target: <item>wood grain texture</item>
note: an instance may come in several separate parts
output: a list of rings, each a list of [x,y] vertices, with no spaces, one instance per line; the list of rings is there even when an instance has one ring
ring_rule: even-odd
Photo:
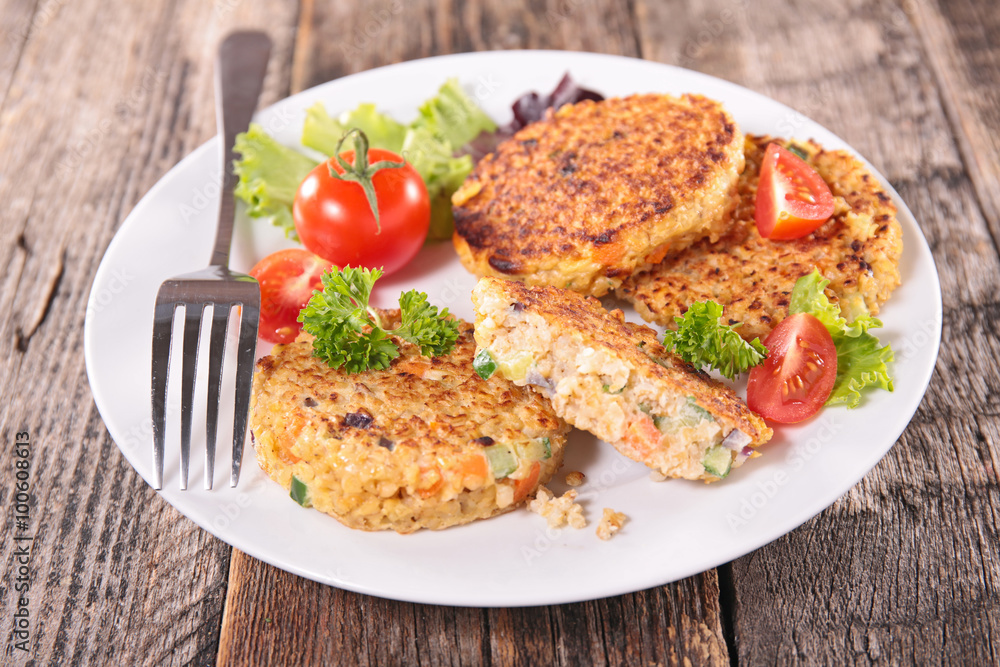
[[[605,665],[728,664],[728,656],[720,625],[717,581],[713,571],[667,586],[609,599],[550,607],[482,609],[411,604],[371,597],[317,584],[261,563],[234,549],[221,639],[218,665],[273,665],[298,664],[357,665]]]
[[[913,20],[927,56],[928,64],[941,91],[942,102],[950,121],[970,179],[974,185],[979,203],[990,227],[995,244],[1000,247],[1000,129],[1000,48],[1000,12],[995,4],[961,0],[943,2],[912,2],[906,6]]]
[[[1000,342],[996,294],[1000,285],[1000,266],[989,229],[990,215],[979,205],[997,192],[995,178],[988,194],[969,175],[978,169],[983,184],[996,159],[995,95],[1000,78],[991,67],[1000,53],[986,14],[997,15],[981,3],[952,3],[948,20],[938,15],[934,2],[880,3],[769,2],[769,12],[743,1],[709,0],[695,3],[682,27],[675,13],[659,4],[638,4],[642,52],[735,81],[785,103],[833,130],[869,158],[892,182],[913,211],[932,248],[939,269],[945,306],[944,344],[929,391],[914,420],[885,459],[840,501],[798,530],[732,564],[733,625],[740,664],[841,664],[849,662],[989,664],[997,661],[998,550],[997,403],[1000,382],[995,371]],[[944,70],[964,63],[984,64],[974,74],[994,83],[982,93],[962,86],[960,73]],[[921,346],[920,323],[914,323],[909,345]],[[660,31],[686,36],[679,42],[663,44]],[[935,26],[944,34],[920,35],[920,27]],[[963,92],[956,99],[948,89],[954,85]]]
[[[31,519],[25,533],[34,535],[28,610],[31,616],[30,652],[6,654],[0,662],[62,664],[205,664],[215,659],[230,549],[185,519],[153,493],[126,462],[104,428],[88,388],[83,355],[83,324],[88,294],[97,266],[116,229],[139,198],[178,160],[215,133],[212,94],[212,53],[219,38],[235,25],[269,25],[276,40],[279,83],[269,85],[268,102],[287,95],[291,40],[297,9],[277,2],[236,5],[166,0],[135,3],[45,0],[29,5],[36,15],[24,14],[25,2],[5,3],[0,11],[5,32],[0,83],[0,153],[5,157],[0,184],[0,255],[6,268],[0,283],[0,430],[0,467],[4,480],[13,480],[12,442],[18,430],[31,433]],[[6,574],[0,592],[0,634],[9,639],[17,597]],[[12,563],[14,525],[6,518],[0,524],[0,556],[6,565]],[[0,486],[0,503],[7,518],[14,514],[13,488],[6,482]],[[150,436],[147,422],[133,427],[136,443]],[[12,59],[8,48],[19,40],[19,54]]]

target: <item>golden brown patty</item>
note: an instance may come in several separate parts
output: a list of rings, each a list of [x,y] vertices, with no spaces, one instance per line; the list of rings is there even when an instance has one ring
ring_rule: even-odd
[[[659,94],[643,94],[597,102],[587,101],[563,107],[543,120],[529,125],[484,158],[453,197],[455,224],[454,243],[464,266],[474,274],[500,276],[536,284],[549,284],[599,296],[618,286],[624,277],[659,260],[668,249],[682,248],[703,237],[717,238],[728,225],[728,217],[735,203],[738,177],[743,168],[742,135],[720,103],[693,94],[678,98]]]
[[[902,233],[893,203],[867,168],[846,151],[826,151],[813,142],[795,142],[758,136],[746,137],[746,168],[740,180],[740,203],[734,215],[731,230],[716,243],[702,241],[685,250],[668,254],[662,262],[647,272],[631,276],[616,293],[631,302],[645,320],[673,327],[675,316],[685,313],[691,303],[711,299],[724,306],[724,321],[744,323],[737,330],[747,339],[765,335],[788,314],[789,297],[796,280],[816,269],[831,281],[826,293],[837,302],[848,321],[869,311],[873,316],[901,282],[897,267],[902,251]],[[806,161],[825,179],[835,197],[834,217],[813,233],[793,241],[770,241],[760,237],[753,218],[760,163],[769,142],[796,146],[809,155]]]
[[[773,435],[771,429],[726,386],[672,355],[657,341],[654,329],[624,321],[621,310],[606,312],[598,300],[559,288],[527,286],[517,282],[484,277],[472,292],[477,315],[475,341],[494,358],[499,372],[516,384],[528,384],[550,399],[555,412],[578,428],[587,430],[615,446],[620,452],[655,469],[665,476],[714,481],[727,475],[731,467],[739,466]]]
[[[510,510],[551,477],[560,464],[568,426],[554,414],[547,400],[498,376],[484,382],[471,368],[475,347],[471,324],[463,323],[457,345],[450,354],[432,359],[420,355],[418,347],[395,338],[402,353],[386,370],[350,374],[329,368],[324,362],[311,356],[312,346],[307,333],[290,345],[276,346],[271,355],[259,360],[252,398],[251,432],[261,469],[288,490],[294,476],[306,486],[308,503],[350,527],[369,530],[392,529],[405,534],[421,528],[439,529],[488,517]],[[389,327],[399,325],[399,310],[380,312]]]

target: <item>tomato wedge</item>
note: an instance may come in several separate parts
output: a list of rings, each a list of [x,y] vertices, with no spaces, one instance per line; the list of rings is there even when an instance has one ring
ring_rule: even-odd
[[[255,265],[249,273],[259,281],[261,290],[261,308],[259,336],[268,342],[286,344],[294,341],[302,326],[297,320],[300,311],[310,299],[314,290],[321,289],[321,274],[331,267],[331,263],[303,249],[286,249],[267,256]]]
[[[750,409],[771,421],[781,423],[796,423],[809,418],[819,411],[831,393],[837,374],[837,352],[830,333],[816,317],[807,313],[799,313],[786,318],[762,341],[769,353],[764,362],[750,371],[747,389],[747,403]]]
[[[773,240],[792,240],[808,235],[828,220],[834,212],[834,199],[829,187],[818,173],[799,157],[774,142],[767,147],[760,169],[755,205],[755,222],[761,237]]]

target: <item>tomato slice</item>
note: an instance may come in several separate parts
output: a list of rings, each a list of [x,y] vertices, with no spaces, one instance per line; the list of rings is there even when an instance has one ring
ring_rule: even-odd
[[[760,169],[755,205],[755,220],[760,236],[774,240],[791,240],[810,234],[828,220],[834,212],[834,200],[829,187],[815,170],[797,156],[774,142],[767,147]]]
[[[267,256],[257,263],[249,273],[259,281],[261,290],[261,308],[259,336],[268,342],[284,344],[292,342],[301,330],[301,325],[297,320],[300,311],[309,300],[314,290],[321,289],[321,274],[330,268],[331,263],[303,249],[286,249]]]
[[[769,353],[764,362],[750,371],[747,389],[747,403],[750,409],[771,421],[781,423],[796,423],[809,418],[819,411],[831,393],[837,375],[837,352],[830,333],[816,317],[807,313],[799,313],[784,320],[762,341]]]

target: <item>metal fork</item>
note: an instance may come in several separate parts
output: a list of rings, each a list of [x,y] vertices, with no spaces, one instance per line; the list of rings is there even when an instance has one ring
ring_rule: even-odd
[[[231,486],[235,487],[239,479],[247,421],[260,307],[260,289],[256,280],[247,275],[229,270],[228,265],[235,210],[233,192],[237,179],[233,171],[235,136],[248,128],[261,91],[271,47],[270,39],[262,32],[235,32],[220,44],[215,71],[215,90],[218,126],[222,143],[222,183],[218,225],[210,265],[203,270],[174,277],[163,282],[156,297],[152,346],[152,404],[154,488],[162,488],[164,456],[167,384],[174,313],[179,306],[184,308],[182,377],[181,382],[181,426],[180,489],[186,489],[188,481],[194,389],[201,324],[206,308],[212,307],[212,320],[209,346],[205,489],[212,488],[223,365],[230,309],[241,307],[237,360]]]

